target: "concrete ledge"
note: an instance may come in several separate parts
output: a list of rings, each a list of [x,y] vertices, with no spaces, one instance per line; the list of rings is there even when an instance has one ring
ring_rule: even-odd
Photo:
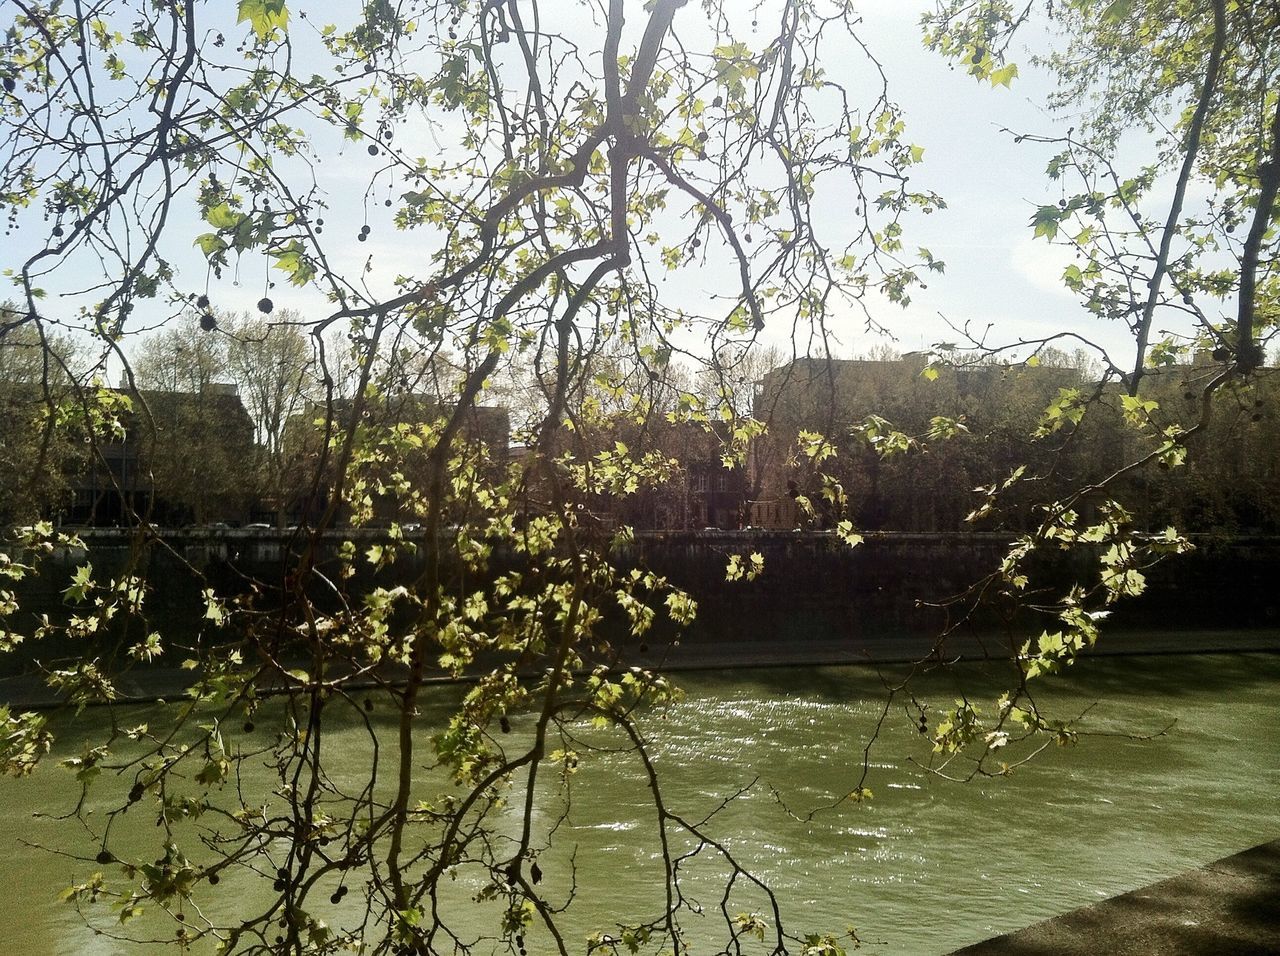
[[[956,951],[952,956],[1092,956],[1103,953],[1130,956],[1274,956],[1280,953],[1280,839],[1151,885]],[[1273,794],[1264,794],[1259,800],[1275,799]]]
[[[909,664],[930,657],[935,642],[931,635],[894,635],[777,641],[687,639],[675,644],[657,640],[643,651],[636,638],[615,641],[622,656],[614,663],[620,668],[637,666],[665,673],[728,669]],[[1108,632],[1086,656],[1127,656],[1234,653],[1280,653],[1280,629],[1253,630]],[[198,672],[165,665],[146,665],[133,668],[115,679],[119,703],[149,702],[159,698],[180,699],[199,678]],[[46,685],[39,673],[0,676],[0,703],[19,708],[49,709],[58,706],[61,698]],[[992,635],[984,639],[970,635],[949,638],[944,658],[954,661],[1009,660],[1009,641]],[[484,662],[459,681],[429,665],[427,682],[444,684],[472,681],[492,662]],[[389,666],[381,671],[378,679],[396,684],[404,679],[404,671]],[[524,676],[535,678],[542,672],[533,670]],[[297,660],[293,665],[306,668],[306,660]]]

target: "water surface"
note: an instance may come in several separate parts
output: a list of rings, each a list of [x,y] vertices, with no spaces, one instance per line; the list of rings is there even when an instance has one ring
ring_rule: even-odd
[[[870,755],[872,799],[799,821],[781,807],[804,813],[848,792],[858,782],[867,736],[884,703],[878,677],[866,668],[815,668],[679,674],[688,700],[668,714],[645,721],[671,809],[701,819],[734,790],[755,784],[710,821],[709,830],[778,892],[793,930],[858,930],[866,954],[937,954],[1159,879],[1280,835],[1280,725],[1276,705],[1280,656],[1201,655],[1090,660],[1050,685],[1043,702],[1065,717],[1092,707],[1082,728],[1095,733],[1076,746],[1050,749],[1009,777],[956,783],[928,771],[929,751],[906,708],[894,706]],[[567,818],[542,861],[549,887],[567,884],[573,854],[580,912],[567,925],[583,952],[587,933],[638,914],[653,915],[659,903],[653,811],[633,755],[584,748]],[[0,873],[0,940],[26,955],[152,951],[94,933],[56,893],[96,867],[23,845],[33,841],[92,852],[72,825],[31,814],[70,809],[76,792],[67,774],[49,765],[30,780],[0,782],[0,842],[6,861]],[[979,696],[996,688],[993,677],[969,665],[922,683],[919,692],[943,703],[962,691]],[[355,723],[330,734],[327,746],[337,773],[358,777],[367,765],[364,739]],[[690,873],[690,890],[711,910],[717,902],[717,866]],[[456,694],[444,688],[424,714],[424,728],[442,722]],[[67,728],[60,746],[73,753],[92,712]],[[745,893],[734,909],[757,909],[764,901]],[[609,744],[608,739],[584,730],[583,743]],[[139,819],[136,840],[157,839]],[[1127,737],[1167,729],[1150,741]],[[270,888],[246,886],[244,892],[260,895]]]

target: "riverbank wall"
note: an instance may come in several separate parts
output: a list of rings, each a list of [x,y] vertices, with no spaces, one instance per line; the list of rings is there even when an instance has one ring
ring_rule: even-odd
[[[1275,956],[1280,953],[1280,839],[1222,859],[1171,878],[955,951],[951,956],[1088,956],[1099,953],[1122,953],[1131,956],[1174,956],[1178,954],[1230,954],[1234,956]]]
[[[695,624],[683,632],[659,628],[649,642],[669,648],[665,657],[694,666],[886,659],[915,659],[934,649],[937,635],[951,634],[939,654],[1002,656],[1055,622],[1034,610],[1038,588],[1046,604],[1076,581],[1097,582],[1096,557],[1084,551],[1046,553],[1030,564],[1032,599],[1025,606],[996,598],[977,604],[963,594],[999,566],[1013,539],[1001,534],[874,534],[852,549],[830,534],[810,532],[708,532],[638,533],[620,560],[653,570],[690,594],[700,607]],[[163,533],[143,543],[120,530],[98,529],[82,533],[86,549],[63,549],[46,560],[40,573],[17,585],[22,610],[9,621],[14,631],[30,625],[37,614],[67,614],[64,592],[76,568],[90,562],[99,581],[128,571],[145,578],[153,588],[147,600],[147,626],[169,635],[204,617],[203,588],[212,587],[218,594],[243,593],[256,581],[280,583],[295,565],[305,539],[283,532],[232,530]],[[1280,647],[1280,601],[1273,583],[1280,565],[1280,537],[1201,537],[1191,553],[1168,558],[1146,572],[1148,589],[1141,596],[1117,603],[1105,625],[1107,634],[1145,634],[1145,648],[1218,651],[1236,645],[1222,635],[1239,634],[1241,650]],[[87,649],[44,642],[0,657],[0,676],[31,672],[37,661],[85,653]],[[405,554],[375,577],[366,568],[352,589],[409,582],[420,573],[430,549],[419,539],[417,554]],[[331,563],[343,541],[351,540],[360,553],[386,539],[384,531],[328,533],[317,542],[317,567]],[[763,571],[753,580],[726,581],[726,565],[734,554],[749,564],[751,553],[764,557]],[[517,566],[514,556],[498,554],[495,567]],[[1183,636],[1177,642],[1151,639],[1173,631]],[[680,651],[668,646],[678,636]]]

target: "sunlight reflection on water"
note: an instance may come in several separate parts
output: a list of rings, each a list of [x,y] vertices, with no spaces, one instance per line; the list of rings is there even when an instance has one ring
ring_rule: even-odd
[[[903,709],[892,712],[868,766],[874,799],[818,814],[810,823],[791,817],[831,803],[859,783],[866,734],[880,713],[876,675],[855,667],[677,675],[688,696],[665,720],[647,723],[668,806],[695,820],[713,811],[726,794],[757,781],[744,797],[719,811],[710,825],[716,836],[779,892],[798,932],[861,927],[865,953],[937,954],[1149,882],[1274,837],[1280,832],[1275,701],[1280,657],[1208,655],[1194,657],[1088,660],[1044,694],[1065,713],[1100,700],[1085,726],[1110,734],[1153,731],[1177,721],[1168,733],[1147,743],[1116,736],[1090,737],[1074,748],[1052,749],[1008,779],[952,783],[927,772],[928,747]],[[574,846],[579,913],[568,920],[574,940],[627,915],[653,916],[657,902],[653,813],[633,757],[617,752],[585,753],[573,786],[573,805],[553,849],[540,858],[550,886],[568,882]],[[29,956],[57,953],[113,954],[139,951],[86,932],[74,910],[53,900],[58,890],[93,868],[18,845],[19,836],[49,841],[56,825],[30,816],[34,809],[67,806],[69,776],[50,768],[28,781],[0,781],[0,837],[9,862],[0,872],[0,937]],[[358,780],[367,765],[361,731],[334,728],[335,775]],[[691,887],[713,900],[715,874],[690,869]],[[423,720],[443,720],[449,702],[443,694]],[[549,823],[557,816],[554,796],[539,817]],[[978,691],[996,686],[972,671]],[[954,677],[935,696],[949,701]]]

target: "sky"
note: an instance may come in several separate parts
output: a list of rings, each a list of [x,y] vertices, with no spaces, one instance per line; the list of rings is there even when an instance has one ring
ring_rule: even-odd
[[[1061,282],[1062,271],[1072,260],[1069,253],[1033,236],[1030,219],[1037,206],[1056,202],[1062,193],[1043,173],[1051,152],[1048,147],[1014,142],[1016,133],[1054,134],[1071,125],[1070,120],[1050,115],[1043,105],[1053,88],[1050,77],[1030,64],[1024,43],[1010,51],[1021,72],[1010,88],[981,85],[921,45],[919,16],[931,4],[876,0],[861,4],[873,47],[882,51],[891,88],[902,105],[912,141],[925,146],[925,157],[918,177],[945,197],[949,208],[914,224],[913,242],[927,246],[948,265],[945,275],[930,281],[928,289],[915,292],[908,310],[888,323],[900,330],[901,348],[916,349],[957,338],[944,320],[981,328],[991,324],[999,340],[1040,336],[1062,328],[1086,328],[1088,316]],[[1088,329],[1118,347],[1124,340],[1124,329]],[[891,318],[893,306],[886,304],[884,313]]]
[[[893,332],[888,344],[902,351],[926,349],[939,342],[959,340],[947,323],[992,329],[991,340],[1005,342],[1073,328],[1123,355],[1127,330],[1088,315],[1059,278],[1071,254],[1031,235],[1030,217],[1038,205],[1055,202],[1061,195],[1043,173],[1050,148],[1016,141],[1010,132],[1048,134],[1061,131],[1071,120],[1050,115],[1042,106],[1052,87],[1049,78],[1033,69],[1023,48],[1012,51],[1022,74],[1009,89],[981,85],[921,46],[919,16],[933,4],[909,0],[867,0],[857,6],[865,20],[864,39],[885,66],[891,96],[903,107],[909,141],[925,147],[924,163],[911,171],[913,184],[933,189],[943,195],[949,208],[908,222],[907,247],[925,246],[947,263],[945,275],[929,277],[927,289],[915,289],[908,309],[884,301],[873,305],[876,318]],[[339,239],[330,255],[358,274],[369,262],[388,285],[394,274],[421,271],[424,238],[395,232],[382,201],[393,189],[386,181],[367,202],[363,194],[378,161],[368,159],[356,144],[323,168],[328,190],[327,239]],[[264,290],[265,262],[247,260],[209,290],[217,308],[251,312]],[[0,269],[17,265],[44,236],[38,214],[31,214],[0,254]],[[287,289],[282,282],[272,293],[277,309],[292,308],[309,315],[323,315],[329,308],[318,291]],[[887,340],[863,332],[861,317],[849,313],[839,333],[842,354],[864,353]],[[204,270],[194,251],[176,247],[169,252],[185,269],[186,285],[205,288]],[[695,308],[711,289],[699,289],[697,275],[679,288]],[[786,323],[777,323],[764,334],[765,341],[788,346]],[[364,222],[373,226],[366,242],[356,241]],[[197,231],[193,224],[174,233],[187,240]],[[690,4],[678,16],[696,16],[696,4]],[[60,276],[48,282],[56,292]]]

